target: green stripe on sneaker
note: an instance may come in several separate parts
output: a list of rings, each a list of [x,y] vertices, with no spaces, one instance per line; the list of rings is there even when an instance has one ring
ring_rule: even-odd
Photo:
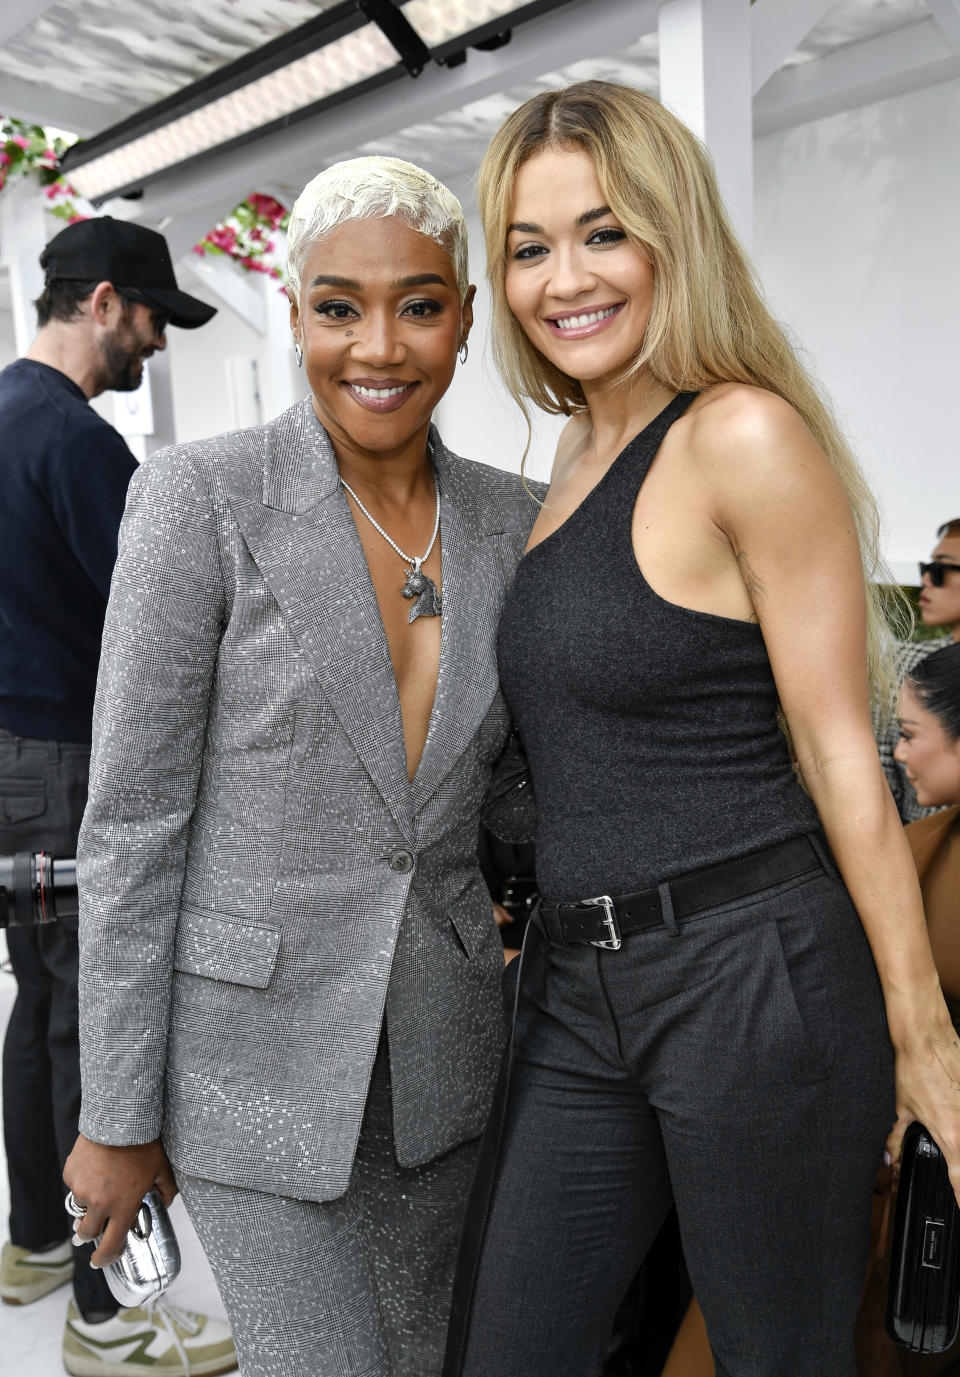
[[[115,1349],[132,1343],[138,1345],[122,1359],[122,1363],[139,1363],[146,1366],[155,1364],[158,1360],[146,1351],[156,1336],[156,1330],[150,1330],[140,1334],[133,1334],[110,1340],[99,1340],[77,1330],[68,1318],[67,1328],[78,1342],[91,1348],[102,1350]]]

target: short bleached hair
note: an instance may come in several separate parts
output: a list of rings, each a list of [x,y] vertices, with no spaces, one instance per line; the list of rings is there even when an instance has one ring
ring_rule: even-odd
[[[469,284],[468,269],[467,229],[461,204],[455,195],[434,177],[416,165],[394,157],[368,156],[337,162],[314,177],[303,189],[293,206],[288,227],[287,266],[290,291],[298,300],[302,286],[301,275],[309,248],[339,226],[351,220],[397,216],[409,226],[439,243],[448,253],[453,264],[461,302],[465,299]]]

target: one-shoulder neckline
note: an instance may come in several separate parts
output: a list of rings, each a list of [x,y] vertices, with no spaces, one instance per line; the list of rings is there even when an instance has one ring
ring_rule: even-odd
[[[602,490],[620,463],[624,455],[636,445],[681,401],[685,404],[678,412],[679,416],[698,394],[694,392],[678,392],[641,430],[631,437],[614,457],[606,471],[561,524],[530,548],[525,550],[520,563],[526,562],[538,551],[552,542],[559,543],[554,539],[559,537],[591,502],[595,495]],[[671,417],[669,424],[672,424],[675,417]]]

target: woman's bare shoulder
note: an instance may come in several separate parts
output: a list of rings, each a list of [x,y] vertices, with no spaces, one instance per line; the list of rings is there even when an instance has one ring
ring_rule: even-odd
[[[761,387],[745,384],[725,382],[702,394],[690,408],[685,447],[688,460],[722,506],[733,500],[738,506],[752,497],[788,501],[803,493],[822,488],[835,493],[840,478],[801,415],[785,399]]]
[[[782,397],[761,387],[742,383],[722,383],[700,394],[689,410],[690,425],[689,434],[691,448],[698,457],[708,458],[711,453],[727,457],[742,453],[748,457],[755,452],[764,452],[771,443],[785,443],[803,436],[813,438],[799,413]]]

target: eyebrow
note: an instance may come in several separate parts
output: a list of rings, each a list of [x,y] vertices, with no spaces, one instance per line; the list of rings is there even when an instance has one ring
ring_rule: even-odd
[[[441,275],[434,273],[425,273],[406,277],[395,281],[390,285],[395,289],[404,289],[421,286],[432,285],[450,286],[447,280]],[[345,290],[362,291],[364,286],[359,281],[336,275],[320,274],[311,281],[311,287],[329,286]]]
[[[605,205],[584,212],[576,218],[575,225],[581,227],[612,213],[611,208]],[[513,222],[508,227],[508,233],[515,231],[523,233],[541,234],[545,231],[542,226],[534,223],[524,222]]]
[[[425,273],[408,277],[397,281],[392,285],[396,288],[408,288],[429,285],[449,286],[447,280],[441,275],[434,273]]]
[[[577,217],[576,224],[579,227],[585,225],[612,213],[609,206],[603,204],[603,206],[587,211]]]
[[[354,280],[339,276],[333,275],[318,275],[312,281],[310,285],[313,287],[324,286],[329,286],[352,290],[361,290],[361,284]]]

